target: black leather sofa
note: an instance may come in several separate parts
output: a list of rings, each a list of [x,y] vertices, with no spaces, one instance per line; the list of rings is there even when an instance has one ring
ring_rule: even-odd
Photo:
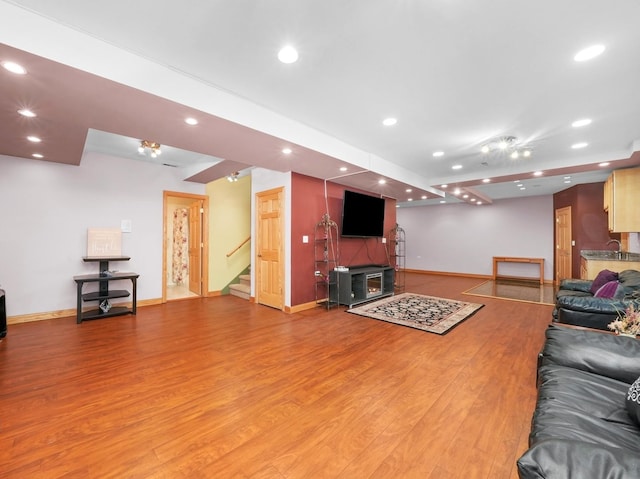
[[[538,397],[529,439],[530,448],[517,460],[518,472],[521,479],[567,479],[640,478],[640,424],[631,415],[626,405],[629,388],[640,375],[640,340],[598,332],[551,325],[546,332],[546,342],[539,358],[538,379]]]
[[[614,298],[602,298],[594,297],[592,290],[592,280],[567,279],[563,280],[556,295],[556,304],[553,313],[553,321],[561,323],[603,330],[608,330],[607,325],[613,321],[633,302],[640,307],[640,271],[632,270],[626,270],[618,273],[619,290]]]

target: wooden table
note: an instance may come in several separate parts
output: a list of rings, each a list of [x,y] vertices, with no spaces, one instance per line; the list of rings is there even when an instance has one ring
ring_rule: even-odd
[[[533,279],[531,278],[526,278],[510,276],[498,275],[498,263],[504,262],[509,263],[528,263],[539,264],[539,283],[544,285],[544,258],[516,257],[493,256],[493,279],[501,278],[522,279]]]

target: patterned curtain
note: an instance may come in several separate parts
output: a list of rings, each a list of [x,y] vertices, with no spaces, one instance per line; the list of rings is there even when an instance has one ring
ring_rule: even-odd
[[[183,284],[188,274],[188,217],[189,213],[187,208],[175,209],[173,216],[173,250],[172,273],[172,279],[175,284]]]

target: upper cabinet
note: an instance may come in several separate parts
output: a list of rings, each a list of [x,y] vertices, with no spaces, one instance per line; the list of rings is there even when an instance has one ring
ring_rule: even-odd
[[[608,214],[608,227],[609,231],[618,233],[627,232],[640,232],[640,168],[614,170],[605,183],[604,188],[604,209]]]

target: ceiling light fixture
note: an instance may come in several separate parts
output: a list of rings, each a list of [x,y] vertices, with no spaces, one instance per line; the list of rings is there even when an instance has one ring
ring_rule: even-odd
[[[27,140],[34,143],[38,143],[42,141],[39,137],[31,135],[32,136],[27,136]]]
[[[572,127],[577,128],[578,128],[589,125],[592,123],[592,120],[587,118],[583,119],[582,119],[574,121],[571,125]]]
[[[605,49],[604,45],[599,44],[593,45],[584,49],[580,51],[574,56],[574,60],[578,62],[588,61],[598,56],[603,53]]]
[[[492,181],[488,178],[486,178],[481,181],[484,183],[488,183]]]
[[[186,124],[193,126],[197,125],[198,124],[198,120],[192,117],[189,117],[184,120]]]
[[[226,177],[228,182],[236,182],[238,181],[239,173],[240,172],[236,171]]]
[[[21,109],[17,111],[19,114],[25,117],[32,118],[38,116],[34,112],[28,109]]]
[[[584,142],[579,142],[581,143],[576,143],[571,146],[572,149],[580,149],[584,148],[588,146],[588,143]]]
[[[298,52],[293,46],[287,45],[281,49],[278,53],[278,58],[282,63],[289,64],[294,63],[298,60],[299,56]]]
[[[41,159],[45,156],[39,153],[33,153],[32,156],[33,157],[37,159]]]
[[[283,148],[282,151],[283,154],[288,155],[292,153],[292,149],[290,148]]]
[[[23,75],[27,73],[27,71],[24,67],[17,63],[9,61],[4,61],[6,62],[2,62],[2,66],[8,71],[15,74]]]
[[[606,167],[610,165],[610,162],[602,162],[597,165],[600,167]]]
[[[398,123],[396,118],[389,117],[389,118],[384,119],[382,123],[383,123],[384,126],[392,126]]]
[[[458,164],[457,164],[450,167],[454,170],[457,170],[462,169],[462,165]]]
[[[141,140],[140,145],[138,148],[138,154],[145,155],[147,150],[151,151],[150,157],[155,158],[162,153],[160,144],[154,141],[145,140]]]
[[[380,179],[379,181],[378,179],[378,184],[386,184],[386,180],[384,179]]]
[[[506,136],[493,139],[481,146],[481,153],[488,154],[495,152],[499,154],[508,154],[513,159],[517,159],[521,157],[529,158],[532,154],[531,148],[525,145],[521,145],[516,137],[512,136]]]
[[[444,156],[444,152],[442,151],[437,151],[432,154],[433,157],[440,157]]]

